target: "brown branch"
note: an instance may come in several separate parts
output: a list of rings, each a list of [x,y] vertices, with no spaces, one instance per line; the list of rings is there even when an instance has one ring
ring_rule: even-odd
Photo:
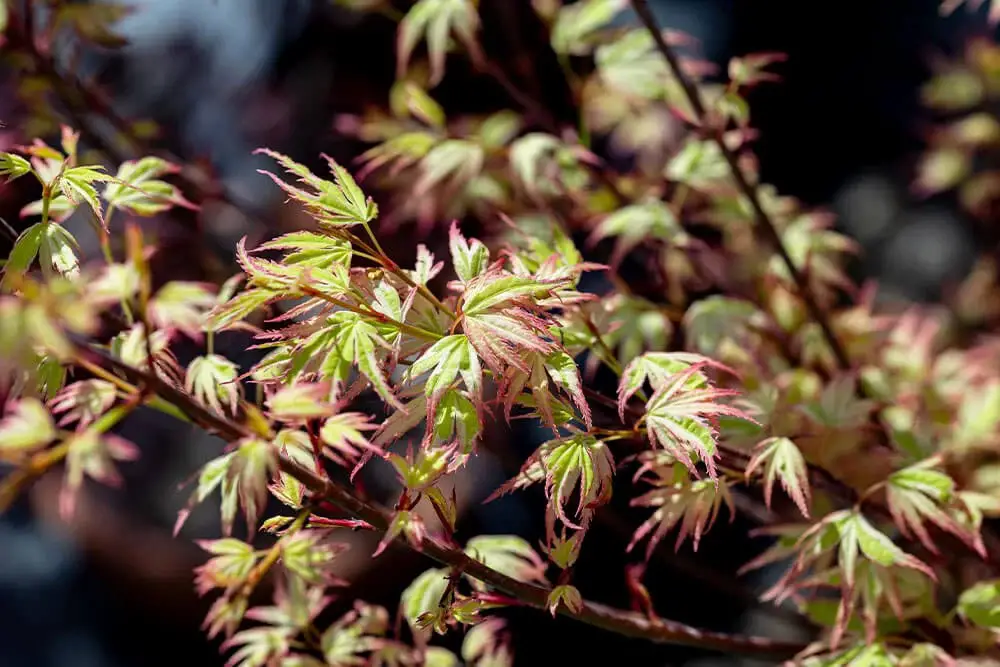
[[[578,613],[560,606],[560,614],[581,622],[628,637],[639,638],[657,643],[681,645],[711,649],[731,653],[789,657],[804,649],[804,644],[778,641],[765,638],[705,631],[673,621],[660,619],[651,620],[640,614],[617,609],[598,603],[586,601]],[[462,550],[447,546],[433,539],[425,539],[421,552],[441,563],[456,568],[527,605],[542,610],[546,608],[550,589],[521,582],[505,575],[468,556]],[[287,458],[282,457],[280,463],[281,469],[298,480],[315,494],[349,511],[384,533],[393,519],[389,512],[361,500],[346,487],[321,477]]]
[[[621,610],[587,600],[580,611],[572,611],[564,607],[559,610],[561,614],[586,624],[625,636],[666,644],[682,645],[739,654],[779,657],[790,657],[805,648],[802,643],[780,641],[759,637],[728,634],[703,630],[670,620],[660,619],[651,620],[640,614]],[[214,413],[198,403],[190,396],[155,375],[131,366],[76,338],[74,344],[78,354],[119,372],[132,382],[149,388],[204,428],[230,441],[237,440],[250,434],[247,427]],[[420,552],[442,564],[457,568],[526,605],[546,610],[550,589],[518,581],[501,573],[466,555],[464,551],[429,538],[424,541]],[[329,480],[279,454],[279,468],[298,480],[317,497],[330,502],[364,520],[383,533],[388,530],[393,518],[391,512],[363,500],[348,486]]]
[[[632,7],[652,37],[658,49],[681,88],[696,117],[710,138],[718,147],[728,164],[737,187],[750,203],[758,226],[778,253],[797,286],[800,296],[812,318],[820,328],[840,367],[844,370],[851,370],[852,366],[845,348],[835,334],[824,310],[813,296],[806,275],[797,268],[782,240],[775,223],[764,209],[756,188],[740,165],[738,155],[726,145],[721,129],[709,127],[707,110],[696,84],[683,73],[678,56],[666,42],[646,0],[630,0]]]

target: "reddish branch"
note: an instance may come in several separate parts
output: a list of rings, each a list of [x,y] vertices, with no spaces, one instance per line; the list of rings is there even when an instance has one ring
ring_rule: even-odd
[[[804,648],[802,643],[778,641],[765,638],[706,631],[666,619],[650,619],[641,614],[618,609],[586,600],[578,613],[561,606],[560,613],[572,619],[625,636],[666,644],[683,645],[737,654],[769,656],[777,658],[793,656]],[[252,434],[247,427],[214,413],[202,406],[187,394],[157,376],[130,366],[77,338],[75,345],[79,356],[120,373],[136,385],[146,387],[177,408],[202,427],[229,441],[234,441]],[[429,538],[424,541],[421,552],[442,564],[455,567],[525,605],[546,610],[550,589],[521,582],[507,576],[466,555],[462,550]],[[391,512],[361,499],[351,487],[329,480],[283,456],[279,456],[280,469],[295,478],[310,490],[315,498],[327,501],[363,520],[382,533],[386,532],[392,520]],[[409,545],[405,540],[398,540],[402,545]]]

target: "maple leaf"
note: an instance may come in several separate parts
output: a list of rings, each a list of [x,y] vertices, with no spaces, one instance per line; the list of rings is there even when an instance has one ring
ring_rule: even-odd
[[[648,352],[632,359],[622,371],[618,389],[618,400],[619,416],[624,420],[624,411],[629,399],[639,391],[647,382],[654,391],[659,390],[679,373],[687,370],[696,365],[703,368],[713,367],[732,372],[727,367],[699,354],[682,352]],[[688,388],[697,389],[708,385],[708,378],[700,371],[692,374],[688,381]]]
[[[136,461],[139,457],[139,449],[131,442],[113,434],[103,433],[98,423],[69,437],[65,442],[67,447],[65,481],[59,497],[59,507],[62,517],[68,520],[74,512],[76,500],[85,478],[89,478],[101,483],[113,486],[119,485],[122,478],[115,465],[115,461]]]
[[[333,572],[335,558],[349,548],[347,544],[327,540],[328,532],[316,530],[302,530],[285,536],[281,540],[281,561],[286,570],[303,583],[316,586],[346,583],[335,576]]]
[[[546,133],[532,132],[519,138],[510,145],[509,155],[511,168],[528,194],[537,197],[541,195],[555,195],[566,190],[569,184],[575,183],[582,172],[579,162],[583,159],[593,159],[581,146],[566,144],[556,137]]]
[[[561,54],[585,55],[589,53],[595,40],[595,33],[609,24],[627,5],[626,0],[585,0],[577,3],[559,7],[551,35],[551,43],[554,50]]]
[[[520,537],[512,535],[484,535],[471,538],[466,544],[465,551],[469,556],[481,562],[487,566],[512,578],[525,583],[535,583],[545,586],[548,582],[545,576],[546,563],[526,540]],[[470,583],[482,590],[486,590],[485,584],[470,577]]]
[[[184,197],[177,187],[160,179],[161,177],[179,173],[181,168],[158,157],[146,157],[141,159],[126,161],[121,164],[115,177],[105,187],[103,195],[108,205],[120,208],[141,216],[152,216],[176,206],[191,209],[198,208]]]
[[[430,634],[426,625],[422,625],[419,621],[425,614],[439,608],[448,589],[449,575],[447,570],[434,568],[427,570],[417,577],[403,592],[400,599],[400,610],[403,617],[410,626],[415,635],[426,638]]]
[[[270,240],[258,246],[253,252],[269,250],[281,250],[286,251],[282,261],[286,264],[292,264],[321,269],[331,269],[335,266],[350,266],[352,258],[352,244],[344,239],[313,231],[295,231]]]
[[[723,343],[727,341],[743,342],[752,322],[763,320],[765,316],[756,306],[747,301],[719,295],[714,295],[707,298],[698,300],[684,314],[684,323],[687,345],[704,354],[718,355]]]
[[[861,620],[864,624],[868,641],[874,641],[879,609],[885,602],[901,617],[902,604],[899,596],[900,590],[909,590],[936,579],[934,572],[927,564],[904,551],[856,510],[839,510],[828,514],[820,521],[804,530],[791,545],[792,564],[781,579],[762,598],[780,603],[799,590],[824,585],[840,586],[841,594],[829,643],[833,649],[838,646],[857,607],[862,606]],[[906,582],[917,573],[922,576],[916,581]]]
[[[694,473],[696,461],[705,463],[710,478],[715,479],[717,475],[715,466],[717,429],[713,421],[719,415],[731,416],[750,421],[754,421],[741,410],[717,401],[737,394],[733,391],[718,389],[710,386],[696,389],[691,387],[691,382],[701,371],[702,366],[696,364],[670,378],[653,394],[646,406],[645,421],[650,442],[668,452]]]
[[[57,437],[58,432],[48,411],[43,403],[35,398],[23,398],[8,406],[6,412],[0,423],[0,454],[7,456],[22,456],[46,445]]]
[[[742,57],[732,58],[729,63],[728,68],[729,78],[734,85],[743,88],[753,87],[763,82],[771,82],[780,80],[779,76],[767,71],[766,68],[776,63],[784,62],[788,57],[783,53],[754,53]]]
[[[282,387],[269,397],[267,402],[268,412],[272,419],[289,423],[298,423],[329,416],[335,412],[335,406],[329,401],[330,387],[328,383],[298,383]]]
[[[321,637],[320,646],[324,659],[323,665],[329,667],[354,667],[369,662],[362,654],[388,649],[391,644],[383,637],[388,626],[388,615],[386,609],[358,601],[351,610],[326,629]]]
[[[835,288],[851,293],[855,291],[853,284],[842,268],[843,256],[856,253],[859,247],[854,240],[830,229],[832,217],[826,214],[813,213],[800,215],[787,224],[781,232],[782,241],[796,269],[806,275],[815,294],[829,296]],[[770,259],[769,272],[778,277],[788,285],[795,285],[787,266],[781,259],[775,256]]]
[[[428,399],[428,418],[433,420],[433,408],[446,390],[452,387],[458,377],[461,377],[467,390],[478,400],[482,387],[483,373],[479,358],[467,335],[461,334],[453,334],[440,339],[428,348],[410,367],[407,373],[408,378],[415,379],[430,371],[429,375],[423,381],[425,393]]]
[[[686,244],[687,236],[673,211],[661,201],[657,199],[621,208],[610,214],[595,228],[590,237],[590,244],[609,237],[617,238],[611,261],[612,266],[617,266],[629,251],[645,241],[656,239],[680,246]]]
[[[398,78],[403,78],[412,53],[420,39],[425,36],[431,65],[430,84],[437,85],[444,75],[445,59],[449,46],[449,36],[454,34],[466,48],[473,59],[478,61],[482,59],[476,37],[481,22],[475,4],[472,0],[419,0],[409,11],[399,25],[397,44],[397,62]]]
[[[593,508],[605,503],[610,499],[615,466],[614,459],[607,445],[593,436],[582,434],[576,434],[565,438],[551,440],[540,446],[525,463],[518,475],[503,485],[491,496],[490,500],[509,492],[543,482],[551,510],[565,525],[581,530]],[[578,497],[578,503],[575,513],[577,521],[570,519],[565,509],[575,492]]]
[[[434,442],[441,443],[452,443],[457,446],[463,457],[471,453],[474,442],[482,432],[482,424],[479,412],[471,400],[461,392],[457,390],[450,390],[444,394],[437,407],[434,419],[428,421],[429,430],[427,436],[433,436]],[[427,437],[424,442],[429,442],[431,437]]]
[[[367,378],[375,392],[387,403],[399,410],[406,410],[395,396],[386,376],[383,363],[379,361],[376,348],[390,349],[389,345],[378,333],[374,325],[360,314],[350,311],[337,311],[327,319],[334,331],[334,338],[339,358],[344,364],[355,364],[360,372]]]
[[[213,285],[188,281],[170,281],[161,287],[151,299],[147,309],[150,322],[159,329],[177,330],[196,340],[200,338],[206,314],[216,306],[217,302]]]
[[[979,627],[995,629],[1000,627],[1000,580],[995,579],[980,582],[963,591],[960,596],[956,608],[961,616]]]
[[[764,466],[764,495],[765,505],[770,509],[774,483],[779,479],[783,488],[805,517],[809,518],[810,490],[807,465],[801,451],[788,437],[770,437],[758,444],[752,457],[744,469],[748,480],[757,468]]]
[[[461,654],[463,660],[471,667],[511,667],[513,663],[513,657],[509,644],[509,637],[503,631],[506,627],[506,620],[494,616],[472,627],[468,630],[462,643]]]
[[[316,449],[309,435],[301,430],[287,428],[279,431],[274,438],[273,443],[277,451],[299,465],[307,469],[316,469],[318,466],[316,458]],[[306,488],[298,479],[287,473],[279,470],[277,477],[268,487],[273,496],[286,505],[295,509],[301,509],[306,493]]]
[[[462,311],[462,326],[470,342],[487,367],[501,375],[505,366],[513,366],[527,373],[531,370],[523,359],[523,352],[551,353],[558,348],[548,331],[553,322],[550,317],[536,310],[531,297],[550,293],[559,283],[543,282],[530,277],[514,275],[498,268],[490,270],[467,283],[460,304]]]
[[[712,527],[722,507],[727,506],[731,519],[735,513],[728,482],[714,483],[709,480],[693,480],[678,466],[671,461],[664,462],[653,453],[646,452],[643,458],[644,462],[637,473],[636,478],[652,471],[653,478],[645,477],[656,488],[632,500],[630,505],[656,508],[651,516],[639,526],[627,548],[629,552],[644,538],[649,537],[645,556],[648,560],[661,540],[675,527],[679,527],[674,549],[678,550],[688,536],[692,537],[693,547],[697,551],[701,537]]]
[[[77,256],[79,245],[75,237],[65,228],[57,224],[50,224],[42,225],[41,226],[38,244],[38,258],[44,275],[60,275],[69,278],[75,278],[79,276],[79,260]]]
[[[195,569],[195,583],[198,594],[203,595],[212,589],[219,588],[230,591],[243,583],[257,562],[258,556],[252,545],[234,538],[225,538],[214,540],[200,540],[195,542],[213,556],[206,563]]]
[[[116,387],[108,381],[92,379],[72,383],[64,388],[47,403],[53,415],[62,415],[58,423],[61,428],[75,421],[81,427],[86,427],[111,408],[117,395]],[[1,448],[10,447],[14,439],[3,429],[4,422],[0,422],[0,439],[4,444]],[[44,436],[46,430],[32,425],[33,437]]]
[[[201,403],[211,408],[216,412],[224,413],[222,403],[224,400],[231,414],[235,414],[241,391],[238,380],[239,370],[234,362],[215,354],[195,357],[188,366],[185,378],[185,390]]]
[[[575,613],[581,612],[584,606],[582,596],[578,589],[571,585],[563,584],[555,587],[550,591],[546,603],[546,607],[554,618],[560,607],[564,607]]]
[[[379,427],[371,422],[371,416],[356,412],[346,412],[329,417],[323,424],[319,433],[320,440],[326,445],[323,451],[326,456],[339,463],[345,463],[356,460],[365,452],[381,453],[380,449],[370,443],[364,432],[374,430]]]
[[[225,536],[231,535],[233,525],[238,509],[242,506],[247,525],[255,531],[257,521],[268,497],[268,485],[277,468],[277,448],[267,441],[252,437],[247,437],[235,443],[233,450],[208,462],[199,472],[196,488],[184,509],[179,512],[173,533],[178,533],[192,510],[216,490],[221,487],[222,502],[221,507],[222,530]]]
[[[107,231],[99,197],[96,189],[93,184],[97,182],[105,182],[113,180],[111,176],[103,172],[103,167],[98,166],[65,167],[57,181],[63,196],[74,205],[86,204],[91,210],[101,225]]]
[[[560,349],[545,355],[534,352],[523,354],[524,364],[530,368],[530,373],[516,367],[507,368],[499,393],[504,400],[506,417],[509,419],[514,402],[522,397],[522,392],[527,388],[531,393],[533,405],[544,422],[554,430],[563,422],[555,419],[555,414],[559,401],[552,390],[553,387],[561,389],[578,409],[588,430],[592,427],[592,419],[589,406],[584,396],[579,368],[573,358]]]
[[[482,171],[485,160],[485,154],[482,147],[471,141],[455,139],[446,139],[435,144],[420,161],[419,175],[413,186],[413,196],[420,197],[428,195],[436,188],[441,188],[440,192],[452,196],[475,184]]]
[[[276,160],[291,174],[298,177],[298,181],[312,189],[307,190],[296,187],[280,179],[275,175],[266,171],[260,172],[268,176],[292,198],[303,203],[319,222],[336,227],[366,224],[377,217],[378,209],[372,199],[366,197],[349,172],[330,158],[325,158],[334,176],[334,182],[321,179],[304,166],[279,153],[265,149],[259,149],[254,153],[262,153]]]
[[[887,504],[894,521],[905,537],[915,536],[930,551],[936,555],[939,551],[928,532],[925,524],[929,523],[957,537],[984,556],[984,548],[976,532],[960,524],[951,513],[949,505],[955,497],[955,483],[946,473],[931,469],[939,464],[936,459],[928,459],[893,473],[888,477],[886,489]]]

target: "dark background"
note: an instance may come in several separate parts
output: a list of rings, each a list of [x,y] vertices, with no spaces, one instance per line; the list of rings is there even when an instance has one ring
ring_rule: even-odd
[[[784,82],[763,87],[751,99],[763,179],[811,204],[834,207],[844,229],[863,242],[866,257],[855,267],[860,276],[879,278],[886,293],[917,300],[934,300],[945,285],[967,272],[976,242],[948,197],[917,203],[906,193],[925,122],[917,97],[933,53],[954,51],[970,36],[984,31],[984,19],[961,11],[949,20],[938,17],[938,0],[862,0],[831,2],[791,0],[652,0],[665,25],[690,30],[702,39],[707,55],[723,65],[730,55],[775,50],[790,56],[780,69]],[[124,109],[138,115],[154,115],[170,130],[174,151],[190,155],[192,146],[208,147],[233,196],[251,210],[266,213],[274,203],[248,154],[257,145],[231,131],[245,115],[243,92],[227,97],[227,87],[250,89],[259,108],[270,110],[269,143],[305,161],[322,150],[350,152],[353,147],[332,135],[329,109],[356,109],[364,99],[375,100],[392,76],[392,32],[365,32],[346,17],[304,2],[238,2],[190,0],[165,4],[215,13],[220,32],[199,36],[181,31],[139,53],[94,62],[116,86]],[[190,578],[162,582],[159,588],[137,591],[98,564],[61,532],[34,519],[26,502],[0,520],[0,667],[124,667],[223,664],[216,648],[201,641],[198,614],[163,614],[164,600],[194,595]],[[731,525],[720,522],[695,557],[655,559],[647,580],[662,616],[730,632],[749,625],[763,633],[782,634],[781,618],[759,612],[742,591],[721,591],[695,575],[699,567],[731,574],[764,545],[746,537],[748,526],[739,519]],[[217,445],[148,414],[128,427],[148,458],[130,472],[127,493],[117,496],[117,511],[136,525],[166,529],[186,495],[170,485],[211,455]],[[637,665],[686,663],[706,656],[697,652],[622,640],[569,622],[543,622],[532,612],[514,615],[519,664],[600,664],[613,658]],[[576,577],[584,596],[626,606],[622,574],[625,561],[622,537],[604,529],[589,536]],[[467,533],[518,531],[539,536],[540,498],[526,493],[473,517]],[[247,343],[235,337],[222,344],[237,354]],[[518,433],[511,442],[537,443],[538,434]],[[240,47],[259,63],[241,70]],[[472,103],[489,107],[493,100],[487,90]],[[736,664],[713,658],[712,664]]]

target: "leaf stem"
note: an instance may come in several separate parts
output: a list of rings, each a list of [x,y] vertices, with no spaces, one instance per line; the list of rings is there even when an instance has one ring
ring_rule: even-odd
[[[305,524],[312,511],[309,506],[300,511],[296,518],[281,538],[277,539],[269,549],[264,557],[248,574],[242,586],[242,595],[248,597],[260,582],[264,578],[280,557],[282,550],[281,546],[283,537],[298,532]]]
[[[299,288],[305,293],[342,308],[358,314],[398,328],[402,332],[421,339],[432,341],[436,341],[444,337],[434,332],[401,322],[376,311],[362,307],[326,294],[307,285],[303,285]]]
[[[364,248],[368,252],[358,253],[378,263],[386,270],[396,276],[411,288],[415,288],[430,304],[453,320],[457,319],[455,312],[445,306],[441,300],[425,285],[416,283],[397,263],[390,258],[380,246],[369,225],[365,224],[364,227],[374,245],[370,246],[351,232],[347,232],[350,241]]]

